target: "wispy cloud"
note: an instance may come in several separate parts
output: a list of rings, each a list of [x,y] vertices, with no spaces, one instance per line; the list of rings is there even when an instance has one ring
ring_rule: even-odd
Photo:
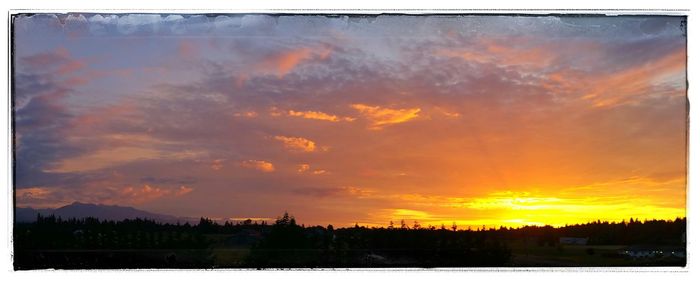
[[[309,47],[302,47],[300,48],[286,50],[269,55],[262,60],[257,66],[258,70],[265,71],[272,71],[280,78],[284,77],[302,63],[307,61],[318,60],[323,60],[327,58],[331,52],[329,48],[321,47],[317,47],[313,48]]]
[[[310,119],[326,121],[334,122],[345,121],[353,121],[356,119],[349,117],[340,117],[336,115],[328,114],[323,112],[317,111],[299,111],[289,110],[288,113],[289,116],[305,118],[306,119]]]
[[[226,160],[224,159],[216,159],[212,161],[210,167],[214,170],[219,170],[223,168],[224,167],[223,162]]]
[[[70,199],[66,199],[56,196],[56,188],[36,187],[31,187],[27,188],[19,189],[15,190],[15,196],[17,203],[17,207],[49,208],[54,208],[62,206],[70,203]]]
[[[86,154],[61,160],[54,166],[44,171],[55,173],[68,173],[93,171],[139,161],[150,160],[154,160],[175,159],[179,160],[204,158],[207,154],[204,150],[192,150],[172,151],[156,146],[149,146],[148,143],[142,143],[135,145],[116,145],[112,148],[108,148],[97,150],[91,154]],[[130,140],[121,140],[118,139],[114,142],[122,142]]]
[[[370,129],[381,129],[386,126],[396,124],[407,122],[418,117],[421,110],[420,108],[397,109],[385,108],[363,104],[352,104],[351,107],[357,111],[370,121]]]
[[[141,187],[136,187],[130,186],[122,188],[120,196],[114,198],[125,204],[141,204],[155,200],[167,196],[183,196],[193,191],[193,188],[182,186],[175,188],[160,187],[146,184]]]
[[[297,172],[299,173],[303,173],[309,170],[310,169],[310,165],[308,164],[299,164],[298,167]]]
[[[242,112],[238,112],[234,113],[234,116],[239,117],[253,118],[258,116],[258,113],[254,111],[244,111]]]
[[[59,188],[41,187],[35,187],[17,190],[17,205],[23,207],[27,206],[35,208],[57,208],[71,203],[77,201],[91,203],[106,204],[139,205],[167,198],[175,198],[187,195],[196,189],[183,185],[178,187],[166,186],[158,186],[150,184],[145,184],[140,186],[131,185],[119,188],[104,186],[97,188],[93,188],[82,190],[72,191]]]
[[[246,168],[258,170],[264,172],[271,172],[275,171],[275,169],[274,165],[270,162],[269,162],[262,160],[246,160],[241,162],[240,161],[240,166]]]
[[[294,151],[307,152],[314,152],[317,148],[315,142],[312,141],[305,138],[299,137],[275,136],[275,139],[281,142],[284,146],[290,150]]]
[[[300,164],[298,165],[297,166],[297,172],[300,174],[322,175],[328,173],[326,170],[322,169],[312,169],[310,164]]]

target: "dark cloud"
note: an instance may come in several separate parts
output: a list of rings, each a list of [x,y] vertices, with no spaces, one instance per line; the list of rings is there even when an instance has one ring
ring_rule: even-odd
[[[13,120],[15,133],[18,137],[14,147],[16,156],[15,161],[16,182],[19,188],[59,183],[62,177],[45,172],[53,166],[58,160],[78,155],[89,148],[73,146],[65,143],[65,136],[61,130],[67,127],[72,116],[60,102],[70,91],[54,81],[49,75],[33,74],[19,74],[15,76],[14,93],[17,103],[25,103],[20,107],[15,107],[13,116]]]

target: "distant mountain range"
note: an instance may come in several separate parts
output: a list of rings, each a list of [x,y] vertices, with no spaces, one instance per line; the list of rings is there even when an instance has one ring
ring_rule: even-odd
[[[15,208],[15,218],[17,222],[32,222],[36,220],[38,214],[45,216],[55,215],[64,219],[93,217],[102,220],[109,220],[120,221],[126,219],[134,219],[136,218],[149,219],[164,223],[173,223],[198,222],[199,218],[179,217],[154,213],[129,207],[113,205],[92,204],[76,202],[59,208],[51,209]]]

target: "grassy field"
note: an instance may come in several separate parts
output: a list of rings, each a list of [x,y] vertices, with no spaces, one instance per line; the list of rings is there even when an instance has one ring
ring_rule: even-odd
[[[537,267],[541,266],[566,267],[626,266],[644,266],[652,264],[666,265],[658,260],[636,260],[617,255],[617,251],[626,247],[626,245],[566,245],[548,246],[538,245],[534,243],[524,243],[520,241],[509,243],[512,253],[511,266]]]
[[[625,248],[628,245],[538,245],[535,243],[525,243],[522,241],[513,241],[508,244],[512,252],[511,262],[506,266],[527,267],[591,267],[630,266],[646,266],[651,264],[656,265],[658,264],[663,265],[666,263],[652,260],[634,260],[617,254],[618,250]],[[227,245],[225,242],[226,235],[214,235],[207,237],[217,242],[212,244],[212,254],[217,267],[240,267],[245,258],[250,252],[249,247]]]
[[[211,247],[212,256],[214,260],[214,264],[218,267],[224,268],[231,267],[239,267],[243,266],[243,262],[250,252],[250,245],[232,245],[226,241],[231,235],[219,234],[209,234],[211,235],[206,235],[207,239],[212,242]]]

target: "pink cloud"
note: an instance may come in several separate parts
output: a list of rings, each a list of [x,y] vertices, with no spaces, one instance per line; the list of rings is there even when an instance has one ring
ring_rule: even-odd
[[[473,44],[468,48],[439,48],[434,50],[433,54],[441,57],[458,58],[468,61],[483,64],[490,64],[502,67],[508,67],[513,66],[529,70],[542,70],[550,66],[559,58],[563,56],[575,56],[580,53],[591,54],[596,54],[600,49],[599,44],[592,42],[580,42],[576,41],[568,42],[557,42],[555,45],[538,42],[537,38],[533,38],[522,36],[521,37],[501,38],[482,38]]]
[[[325,60],[331,55],[331,49],[326,47],[316,48],[303,47],[302,48],[293,49],[273,54],[265,58],[256,67],[258,71],[269,72],[275,72],[279,78],[282,78],[303,62],[317,60]]]
[[[583,99],[591,101],[596,107],[616,105],[624,103],[635,102],[637,96],[649,94],[649,90],[654,86],[655,81],[659,78],[675,75],[680,75],[685,76],[686,62],[686,54],[685,50],[681,50],[672,53],[638,67],[627,69],[608,75],[594,77],[594,81],[587,83],[590,86],[588,91],[584,94]]]
[[[39,187],[31,187],[29,188],[16,189],[15,192],[16,203],[18,207],[48,208],[55,208],[63,206],[70,203],[68,199],[62,198],[55,188]]]
[[[187,59],[191,59],[195,57],[199,52],[199,50],[197,46],[191,41],[187,40],[181,40],[178,46],[178,55],[182,58]]]
[[[21,207],[44,208],[54,208],[61,207],[76,201],[99,204],[138,205],[169,197],[179,197],[193,192],[194,188],[182,185],[178,187],[164,187],[147,184],[139,187],[135,186],[128,186],[120,188],[104,187],[109,186],[109,182],[94,182],[80,190],[66,190],[61,188],[43,187],[36,187],[17,189],[16,192],[17,205]]]
[[[168,196],[182,196],[187,194],[193,191],[194,189],[189,187],[183,186],[176,188],[171,188],[159,187],[151,185],[146,184],[139,188],[130,186],[122,188],[119,200],[126,203],[131,204],[140,204],[152,201]]]
[[[188,187],[184,186],[180,186],[175,192],[175,196],[181,196],[189,193],[193,191],[195,189]]]
[[[219,170],[223,168],[225,166],[223,165],[224,159],[215,159],[217,160],[213,160],[210,167],[214,170]]]
[[[77,72],[85,70],[87,61],[73,58],[70,53],[66,48],[60,47],[49,52],[37,54],[22,58],[22,65],[26,66],[35,71],[43,72],[47,70],[51,71],[55,71],[55,73],[63,76],[75,74]]]
[[[73,61],[66,62],[66,63],[60,66],[57,70],[58,73],[64,75],[70,74],[76,72],[85,68],[86,66],[85,62],[77,60],[73,60]]]

